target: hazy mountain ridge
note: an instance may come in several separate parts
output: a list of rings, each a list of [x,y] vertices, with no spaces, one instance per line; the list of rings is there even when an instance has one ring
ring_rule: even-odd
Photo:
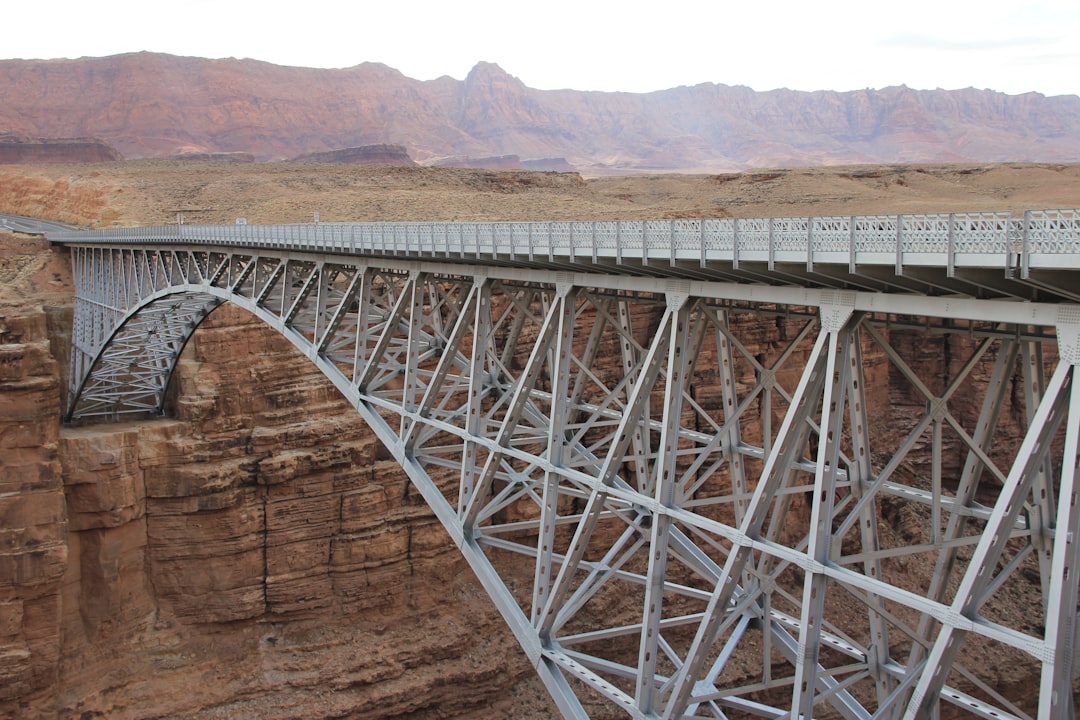
[[[519,156],[523,159],[563,157],[586,173],[619,170],[716,170],[766,166],[859,163],[986,161],[1080,162],[1080,96],[1007,95],[987,90],[914,90],[903,86],[851,92],[754,91],[745,87],[705,84],[641,94],[531,89],[492,63],[479,63],[462,82],[448,77],[419,82],[377,62],[332,70],[285,67],[254,60],[214,60],[145,53],[98,58],[0,61],[0,131],[38,137],[100,137],[128,157],[163,157],[179,151],[248,152],[261,161],[364,145],[397,144],[421,164],[450,156]]]

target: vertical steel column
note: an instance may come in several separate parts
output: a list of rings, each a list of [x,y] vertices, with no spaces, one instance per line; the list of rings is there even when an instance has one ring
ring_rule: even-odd
[[[568,592],[573,576],[583,559],[591,537],[607,499],[610,486],[616,481],[617,469],[622,462],[631,437],[630,426],[638,421],[647,404],[652,388],[659,374],[662,354],[666,351],[671,334],[667,327],[673,322],[673,310],[669,306],[646,355],[639,380],[630,396],[616,432],[616,441],[611,444],[597,477],[598,485],[592,492],[568,548],[565,561],[559,571],[545,606],[539,616],[540,622],[539,630],[541,638],[549,637]]]
[[[683,665],[674,678],[674,688],[663,716],[665,720],[681,717],[689,703],[696,679],[701,676],[710,648],[724,628],[738,619],[727,611],[740,577],[751,558],[751,549],[755,539],[759,538],[773,500],[783,481],[787,479],[802,449],[800,439],[805,437],[805,429],[809,416],[817,406],[824,379],[823,360],[830,333],[823,331],[817,337],[788,410],[766,460],[762,474],[747,508],[747,515],[738,528],[738,537],[729,554],[707,606],[704,619],[699,627]]]
[[[408,315],[408,334],[402,380],[403,384],[403,393],[399,431],[399,437],[406,438],[411,422],[409,415],[416,410],[418,397],[421,392],[420,362],[422,357],[421,338],[425,315],[424,311],[425,297],[428,287],[428,275],[415,272],[410,277],[411,288]],[[430,300],[430,305],[434,306],[434,300]]]
[[[817,678],[820,637],[827,584],[823,569],[830,556],[832,539],[832,520],[836,495],[841,438],[844,425],[844,396],[850,380],[850,355],[851,333],[848,323],[852,315],[852,308],[839,305],[829,308],[821,307],[822,331],[828,335],[829,347],[826,362],[826,381],[821,405],[820,434],[816,463],[807,554],[809,561],[804,568],[804,588],[801,606],[800,635],[796,657],[795,682],[791,713],[792,720],[812,717]]]
[[[1077,623],[1077,605],[1080,592],[1080,481],[1078,465],[1080,458],[1080,383],[1077,369],[1080,365],[1080,315],[1075,308],[1061,308],[1057,330],[1060,364],[1069,368],[1071,381],[1057,512],[1053,532],[1053,546],[1048,597],[1045,616],[1045,640],[1050,660],[1043,663],[1040,688],[1039,718],[1073,720],[1077,715],[1076,700],[1072,692],[1072,683],[1077,673],[1076,661]]]
[[[465,425],[466,437],[464,444],[457,508],[458,517],[462,518],[475,490],[480,465],[479,448],[474,438],[480,437],[483,429],[483,399],[490,381],[485,370],[488,356],[491,351],[492,317],[492,284],[487,277],[479,281],[478,294],[472,329],[472,345],[469,361],[468,399]]]
[[[429,417],[439,393],[442,389],[450,370],[458,359],[462,358],[461,348],[475,316],[475,308],[479,292],[477,285],[471,285],[468,292],[455,309],[455,317],[450,336],[442,339],[443,345],[437,364],[418,404],[415,409],[415,415],[403,414],[405,427],[401,436],[405,455],[412,457],[420,434],[418,429],[423,421]]]
[[[741,452],[743,445],[740,420],[737,418],[739,403],[735,370],[734,346],[725,330],[729,328],[729,313],[726,309],[716,313],[717,326],[716,331],[716,348],[718,363],[718,377],[721,387],[721,394],[725,424],[728,428],[722,441],[721,447],[728,460],[729,475],[731,480],[733,500],[734,522],[736,526],[740,526],[744,519],[749,498],[745,460]]]
[[[356,387],[360,378],[360,374],[369,359],[365,352],[370,329],[370,325],[373,308],[372,300],[374,272],[371,268],[364,268],[361,272],[360,286],[357,290],[357,317],[354,347],[350,380],[352,386]],[[257,264],[257,260],[253,258],[251,262],[253,265]]]
[[[970,448],[957,484],[956,502],[966,506],[975,499],[983,464],[982,458],[989,447],[1007,394],[1010,372],[1015,361],[1018,345],[1013,340],[1005,339],[1000,346],[972,437],[975,446]],[[969,519],[956,511],[950,515],[943,533],[940,522],[940,502],[941,496],[940,477],[941,455],[940,426],[944,417],[945,408],[942,400],[931,404],[934,426],[933,460],[935,472],[932,539],[944,545],[936,560],[927,595],[929,599],[942,603],[954,573],[958,550],[953,541],[962,535]],[[932,641],[931,628],[935,620],[929,613],[923,613],[918,628],[919,635]],[[907,671],[912,673],[925,652],[921,646],[914,646],[909,659]],[[930,398],[929,390],[919,383],[920,390]],[[991,340],[985,339],[980,349],[988,348]]]
[[[1064,416],[1067,403],[1062,399],[1073,369],[1069,364],[1062,362],[1057,367],[1033,421],[1019,449],[1017,456],[957,591],[953,602],[927,658],[924,670],[914,690],[904,716],[905,720],[921,720],[933,711],[970,624],[975,621],[979,609],[986,599],[985,591],[992,581],[992,572],[1010,535],[1009,529],[1014,525],[1034,480],[1038,468],[1050,450],[1052,439]]]
[[[626,392],[628,396],[633,393],[634,384],[640,380],[637,376],[638,355],[632,329],[632,323],[629,308],[629,301],[625,298],[618,298],[615,300],[619,325],[619,342],[623,374],[627,383]],[[648,482],[647,453],[641,423],[635,423],[631,430],[632,434],[630,448],[634,471],[634,487],[643,492]]]
[[[559,318],[558,311],[562,306],[561,300],[550,305],[524,370],[515,385],[503,419],[494,440],[495,447],[490,451],[470,497],[467,501],[462,520],[466,537],[472,538],[480,512],[503,459],[504,451],[508,447],[535,389],[536,383],[545,364],[545,359],[552,343]]]
[[[327,262],[321,261],[316,264],[314,274],[317,278],[316,296],[313,311],[314,316],[311,325],[312,348],[317,347],[321,336],[325,333],[325,327],[330,320],[327,316],[330,309],[330,297],[333,287],[333,282],[338,272],[333,266],[328,266]]]
[[[848,395],[849,421],[853,455],[848,470],[850,476],[850,489],[857,503],[861,501],[873,478],[865,377],[863,372],[864,364],[861,337],[862,319],[849,335],[850,350],[847,355],[850,365]],[[890,651],[887,624],[884,618],[886,609],[884,601],[879,595],[868,593],[867,598],[870,637],[867,652],[868,669],[874,681],[879,709],[886,703],[896,683],[885,667],[890,660]],[[861,551],[868,556],[863,562],[863,572],[868,578],[881,579],[880,545],[878,531],[877,504],[871,497],[856,516],[859,527]],[[842,542],[846,526],[842,524],[833,537],[834,542]],[[891,716],[896,717],[899,711],[894,709]]]
[[[559,515],[560,482],[559,469],[565,466],[567,446],[566,427],[570,412],[569,379],[574,337],[574,323],[577,291],[568,285],[557,287],[557,303],[558,325],[555,337],[553,358],[554,362],[550,369],[552,383],[550,413],[547,436],[547,459],[550,467],[545,470],[534,576],[530,621],[535,625],[541,609],[548,600],[553,569],[556,522]]]
[[[335,338],[344,319],[348,316],[352,303],[358,299],[358,294],[363,287],[363,282],[367,275],[367,270],[358,268],[353,270],[348,285],[330,317],[323,325],[321,329],[321,336],[317,330],[312,347],[312,361],[328,351],[330,344]],[[357,325],[360,325],[359,307],[358,303]]]
[[[566,374],[575,373],[575,381],[572,389],[568,387],[569,397],[569,407],[577,409],[567,417],[568,428],[571,423],[576,427],[583,412],[580,407],[591,377],[592,368],[595,368],[604,337],[609,327],[608,321],[610,306],[610,302],[604,302],[599,298],[582,293],[584,301],[579,309],[583,311],[590,305],[594,311],[593,319],[584,350],[577,362],[569,362],[565,367]],[[568,361],[573,359],[572,349]],[[552,378],[553,386],[557,379]],[[580,366],[575,372],[575,365]]]
[[[660,507],[672,507],[678,482],[677,465],[681,417],[691,358],[689,353],[691,312],[693,307],[685,294],[674,292],[667,295],[668,310],[674,314],[669,327],[667,370],[659,452],[654,468],[653,498]],[[635,694],[638,711],[652,715],[657,708],[655,675],[660,649],[660,620],[662,615],[672,517],[666,513],[653,513],[650,531],[649,555],[642,624],[639,643],[638,673]]]
[[[353,384],[363,392],[381,368],[380,364],[395,335],[396,330],[407,321],[407,314],[413,300],[414,289],[418,280],[419,273],[412,272],[409,276],[407,281],[397,297],[393,308],[387,317],[382,331],[370,355],[365,360],[364,367]]]
[[[1052,541],[1052,520],[1056,513],[1052,471],[1049,461],[1040,466],[1035,483],[1033,508],[1029,521],[1032,531],[1031,540],[1039,562],[1044,615],[1047,610],[1054,543]],[[1029,426],[1045,388],[1045,369],[1042,343],[1033,340],[1021,343],[1021,367],[1023,373],[1025,419]]]

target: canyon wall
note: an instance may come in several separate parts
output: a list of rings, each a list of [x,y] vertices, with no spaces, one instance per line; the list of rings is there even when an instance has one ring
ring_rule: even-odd
[[[279,717],[352,716],[365,718],[491,716],[548,717],[553,713],[524,656],[432,514],[352,410],[292,346],[238,309],[222,308],[197,333],[178,368],[174,386],[175,416],[146,422],[59,429],[62,364],[48,342],[50,315],[56,330],[71,318],[63,308],[7,307],[0,342],[0,706],[1,718]]]
[[[61,653],[61,581],[69,564],[67,517],[59,449],[60,384],[58,366],[52,355],[47,337],[47,319],[40,309],[6,305],[0,311],[0,714],[7,717],[38,716],[32,708],[51,708],[59,678],[58,666]]]

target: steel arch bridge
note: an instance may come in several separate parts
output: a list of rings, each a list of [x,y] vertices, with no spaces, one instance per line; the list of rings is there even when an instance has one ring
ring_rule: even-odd
[[[290,340],[348,398],[427,500],[499,610],[565,717],[586,718],[581,698],[604,699],[632,718],[1075,718],[1078,654],[1080,380],[1080,210],[1025,213],[619,222],[178,226],[48,234],[72,252],[76,292],[68,420],[89,420],[163,411],[166,387],[181,350],[201,321],[224,301],[244,307]],[[1026,677],[1028,700],[1006,697],[1003,685]],[[986,677],[971,669],[993,652],[999,676]]]

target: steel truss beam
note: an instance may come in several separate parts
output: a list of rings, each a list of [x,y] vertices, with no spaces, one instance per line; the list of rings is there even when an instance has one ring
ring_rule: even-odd
[[[986,718],[1074,718],[1080,521],[1077,474],[1080,427],[1080,315],[1075,306],[881,294],[348,257],[284,251],[149,245],[72,246],[77,291],[69,413],[76,420],[163,411],[166,385],[184,344],[202,319],[223,301],[237,303],[289,338],[348,398],[409,475],[475,571],[565,716],[583,718],[596,702],[608,702],[634,718],[937,718],[946,704],[954,714]],[[1020,679],[1040,689],[1032,701],[1005,697],[980,671],[980,658],[992,652]]]

